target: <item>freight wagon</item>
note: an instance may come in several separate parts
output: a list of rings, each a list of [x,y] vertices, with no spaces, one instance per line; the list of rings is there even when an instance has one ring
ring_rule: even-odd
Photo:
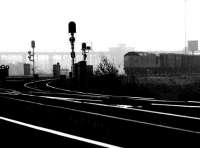
[[[128,52],[128,53],[124,55],[124,68],[125,72],[128,76],[137,75],[175,75],[199,73],[200,75],[200,56],[198,55],[186,55],[182,54],[166,53],[161,53],[158,55],[152,53],[142,52]]]

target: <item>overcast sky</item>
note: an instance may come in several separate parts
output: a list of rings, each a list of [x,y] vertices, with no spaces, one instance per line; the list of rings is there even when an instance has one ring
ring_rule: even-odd
[[[36,40],[36,50],[60,51],[69,50],[68,22],[75,21],[77,25],[76,43],[79,44],[82,42],[92,42],[93,48],[95,50],[106,50],[110,47],[116,46],[120,43],[124,43],[128,46],[143,50],[183,50],[185,40],[184,31],[184,0],[69,0],[0,0],[0,51],[27,51],[30,47],[31,40]],[[196,39],[200,40],[200,0],[187,0],[187,39]]]

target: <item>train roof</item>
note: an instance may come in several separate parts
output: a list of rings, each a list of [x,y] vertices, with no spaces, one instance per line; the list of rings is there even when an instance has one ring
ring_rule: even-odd
[[[125,56],[142,56],[151,55],[155,55],[157,54],[146,52],[129,52],[124,55]]]
[[[130,56],[134,55],[135,56],[139,56],[138,52],[129,52],[124,55],[125,56]]]

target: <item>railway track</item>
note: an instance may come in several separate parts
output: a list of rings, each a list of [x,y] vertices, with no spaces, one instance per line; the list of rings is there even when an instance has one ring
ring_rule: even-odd
[[[93,140],[78,136],[66,133],[35,125],[19,121],[4,117],[0,116],[0,128],[1,134],[0,132],[1,140],[1,144],[5,147],[11,147],[15,146],[24,147],[30,147],[30,145],[36,147],[49,147],[47,146],[56,147],[87,147],[91,148],[95,147],[99,148],[106,147],[120,148],[117,146]]]
[[[71,119],[67,118],[66,121],[70,121],[77,124],[79,128],[76,131],[84,125],[89,131],[90,125],[94,131],[97,131],[96,135],[92,132],[89,134],[84,135],[85,130],[80,133],[89,138],[93,138],[98,141],[103,141],[106,143],[110,142],[114,145],[125,146],[125,147],[135,143],[129,136],[125,135],[123,140],[121,136],[127,133],[131,134],[133,138],[140,139],[147,138],[153,135],[159,139],[161,135],[165,140],[169,135],[172,136],[168,139],[170,143],[174,142],[174,138],[178,136],[180,138],[189,138],[194,137],[193,140],[200,137],[200,107],[199,102],[191,101],[188,102],[184,101],[178,101],[158,100],[151,98],[147,98],[123,96],[114,96],[80,92],[61,89],[51,85],[53,80],[44,80],[40,81],[32,82],[24,84],[24,92],[10,89],[1,89],[0,92],[1,96],[9,100],[31,104],[36,104],[43,108],[54,108],[51,110],[62,110],[59,119],[62,123],[62,119],[66,118],[65,112]],[[66,127],[63,128],[63,124],[53,124],[49,127],[58,130],[71,131]],[[24,116],[22,119],[26,121],[28,117]],[[116,123],[119,127],[111,125]],[[73,116],[69,115],[68,112],[75,115]],[[99,138],[105,134],[105,138]],[[9,113],[11,117],[16,116]],[[100,130],[97,128],[104,128]],[[175,142],[182,142],[178,140]],[[79,123],[75,123],[79,120]],[[52,118],[56,118],[56,116]],[[35,122],[39,124],[41,123]]]
[[[200,117],[200,101],[182,101],[162,100],[157,100],[153,98],[134,97],[128,96],[118,96],[106,95],[90,93],[86,93],[77,91],[73,91],[55,87],[51,85],[52,81],[53,80],[46,80],[48,81],[42,81],[46,83],[38,86],[45,86],[45,90],[42,88],[36,88],[32,87],[31,89],[38,89],[39,92],[33,92],[34,95],[34,93],[41,96],[51,99],[56,99],[65,100],[67,97],[69,101],[70,100],[69,98],[74,101],[79,101],[89,103],[87,102],[93,103],[102,104],[106,106],[110,106],[119,108],[123,108],[128,110],[135,109],[141,109],[150,111],[154,111],[168,113],[172,113],[185,116],[198,117],[196,118]],[[39,81],[35,83],[40,83],[41,81]]]

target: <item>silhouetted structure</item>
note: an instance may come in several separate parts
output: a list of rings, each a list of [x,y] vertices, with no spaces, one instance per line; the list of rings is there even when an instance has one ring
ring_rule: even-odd
[[[0,68],[0,80],[3,81],[7,78],[6,77],[10,76],[9,75],[9,66],[7,65],[1,65]]]
[[[78,73],[77,75],[78,85],[81,89],[82,87],[82,89],[87,87],[87,68],[86,61],[81,61],[79,62],[78,63],[78,72],[77,70]]]
[[[87,66],[86,61],[81,61],[77,63],[75,63],[75,68],[74,79],[73,79],[76,84],[76,86],[80,89],[86,89],[88,86],[88,80],[92,78],[93,74],[93,67],[92,65],[88,65]]]
[[[60,77],[60,63],[56,63],[58,64],[54,64],[53,67],[53,76],[56,78]]]
[[[82,47],[81,51],[82,49],[83,61],[86,61],[87,55],[87,54],[89,51],[90,49],[91,51],[91,47],[86,45],[86,43],[82,43]]]
[[[76,32],[76,26],[75,21],[74,23],[73,21],[69,23],[68,26],[69,32],[71,36],[69,39],[69,40],[71,44],[71,48],[72,52],[71,50],[72,65],[71,67],[72,77],[74,77],[74,63],[75,65],[74,61],[75,57],[74,46],[75,39],[74,35]]]
[[[28,51],[29,57],[28,55],[29,61],[32,61],[33,63],[32,72],[33,70],[33,77],[36,77],[34,76],[35,74],[35,50],[34,52],[35,46],[35,41],[33,41],[35,40],[31,41],[31,46],[33,50],[32,52],[30,51]]]
[[[87,76],[89,80],[93,75],[93,65],[87,65]]]
[[[188,52],[192,52],[193,55],[194,53],[194,52],[198,51],[198,40],[189,40],[188,43]]]
[[[26,64],[25,62],[24,67],[24,75],[26,76],[31,74],[31,65],[30,64]]]

